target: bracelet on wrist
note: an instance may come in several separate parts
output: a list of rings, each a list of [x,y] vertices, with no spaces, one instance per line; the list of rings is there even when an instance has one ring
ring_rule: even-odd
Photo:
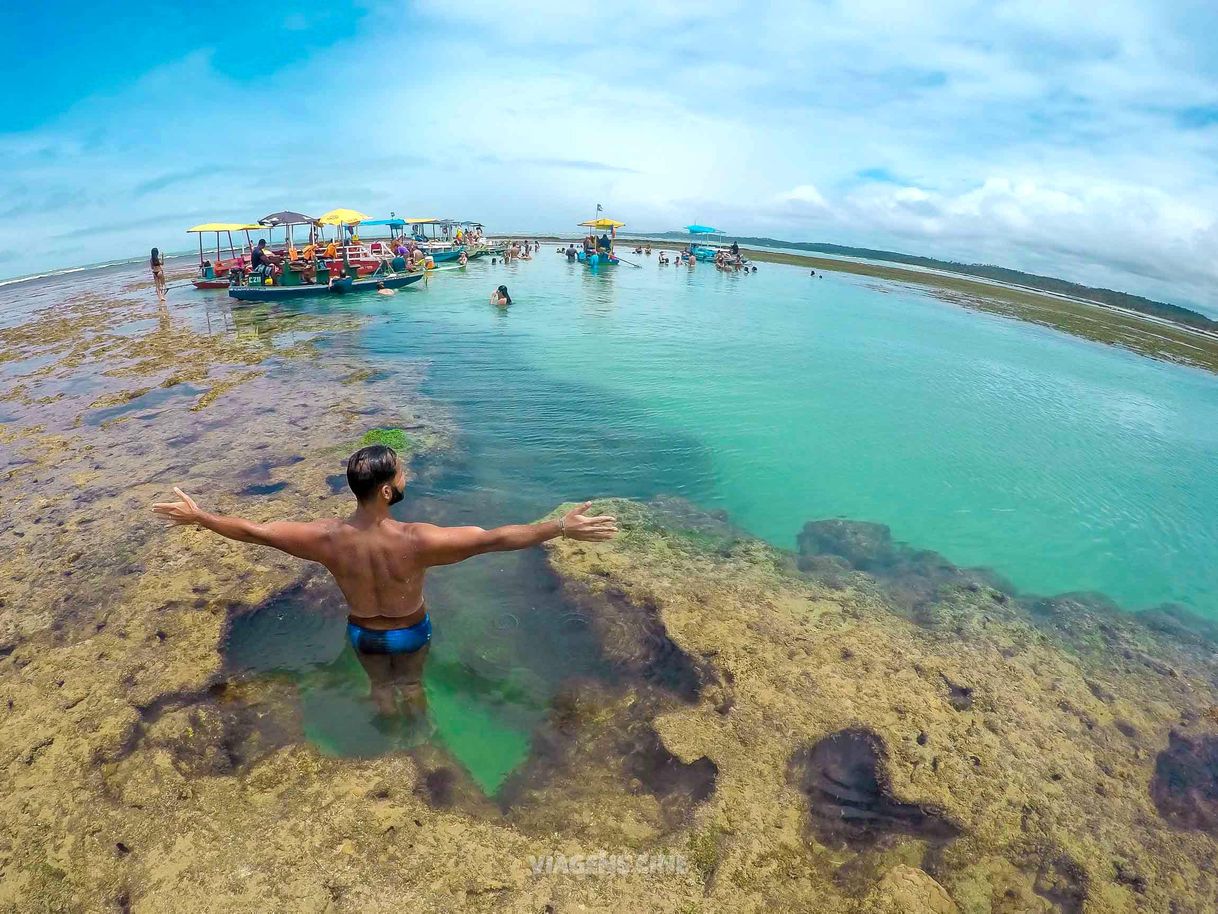
[[[562,538],[566,539],[565,524],[565,518],[560,517],[558,521],[559,529]]]

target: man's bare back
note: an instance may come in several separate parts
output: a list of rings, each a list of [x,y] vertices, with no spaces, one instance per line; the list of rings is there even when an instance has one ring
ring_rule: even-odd
[[[432,629],[424,604],[423,585],[427,568],[456,563],[483,553],[523,549],[560,536],[591,542],[608,540],[618,533],[615,517],[584,515],[591,503],[585,503],[555,520],[490,529],[399,522],[390,516],[389,507],[402,499],[406,482],[404,468],[393,450],[375,445],[356,452],[348,462],[348,480],[358,499],[356,510],[346,519],[260,523],[206,512],[179,488],[173,489],[180,501],[154,504],[154,511],[175,524],[199,526],[234,540],[268,546],[327,567],[348,602],[350,640],[372,681],[373,697],[384,705],[386,688],[417,687]],[[402,655],[416,655],[408,664],[400,659]]]

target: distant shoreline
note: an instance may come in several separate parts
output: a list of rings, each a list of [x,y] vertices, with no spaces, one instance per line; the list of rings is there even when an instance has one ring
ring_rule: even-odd
[[[775,250],[743,245],[740,250],[752,260],[805,267],[825,272],[842,273],[920,287],[941,300],[972,309],[1041,324],[1085,339],[1122,347],[1143,355],[1218,373],[1218,333],[1111,304],[964,274],[883,262]],[[655,249],[681,249],[689,240],[640,236],[622,236],[618,243],[649,243]],[[569,242],[574,236],[518,235],[539,242]]]
[[[1218,373],[1218,332],[1109,303],[957,272],[863,258],[796,252],[746,245],[740,249],[754,261],[806,267],[821,272],[842,273],[918,287],[940,300],[976,310],[1032,322],[1093,341],[1118,346],[1146,356]],[[143,257],[58,269],[0,281],[0,286],[54,278],[62,275],[136,262]],[[653,248],[677,250],[689,243],[687,239],[640,236],[619,236],[621,243],[650,243]],[[511,237],[546,243],[570,243],[580,235],[496,233],[495,238]],[[174,258],[198,256],[191,250],[166,255]]]

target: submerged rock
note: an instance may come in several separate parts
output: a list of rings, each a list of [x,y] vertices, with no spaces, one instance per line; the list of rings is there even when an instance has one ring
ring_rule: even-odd
[[[1201,830],[1218,837],[1218,733],[1190,734],[1174,731],[1169,734],[1169,746],[1157,755],[1150,791],[1160,815],[1174,825],[1183,828]]]
[[[964,569],[957,567],[937,552],[917,549],[893,540],[890,529],[886,525],[838,519],[807,522],[797,537],[800,570],[833,586],[841,586],[844,567],[862,573],[882,585],[886,598],[896,609],[915,614],[935,601],[951,588],[964,588],[975,592],[984,589],[1004,602],[1014,589],[996,574],[986,569]]]
[[[902,833],[935,841],[946,841],[957,836],[960,831],[937,811],[893,798],[884,770],[885,751],[882,739],[873,732],[861,729],[848,729],[833,733],[796,752],[789,762],[790,778],[808,798],[813,830],[819,842],[830,846],[848,845],[857,849],[872,845],[887,835]]]

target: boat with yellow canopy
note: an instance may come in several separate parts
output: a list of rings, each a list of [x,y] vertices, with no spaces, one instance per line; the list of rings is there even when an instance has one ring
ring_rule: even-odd
[[[244,269],[246,262],[240,244],[235,244],[232,235],[234,231],[245,233],[246,245],[250,245],[249,231],[263,228],[258,223],[229,223],[213,222],[198,225],[188,229],[187,233],[193,233],[199,235],[199,275],[191,281],[196,289],[216,289],[227,288],[229,284],[229,271],[235,268],[239,270]],[[207,259],[204,252],[204,234],[214,234],[215,246],[215,260]],[[222,255],[222,251],[226,248],[229,255],[226,260]],[[227,240],[222,244],[221,236]]]
[[[580,226],[610,232],[606,237],[603,233],[601,239],[596,240],[594,232],[584,239],[583,249],[577,252],[577,260],[591,266],[619,264],[619,260],[613,248],[616,237],[616,230],[626,224],[607,217],[601,216],[595,219],[579,223]],[[608,244],[603,243],[607,240]]]

